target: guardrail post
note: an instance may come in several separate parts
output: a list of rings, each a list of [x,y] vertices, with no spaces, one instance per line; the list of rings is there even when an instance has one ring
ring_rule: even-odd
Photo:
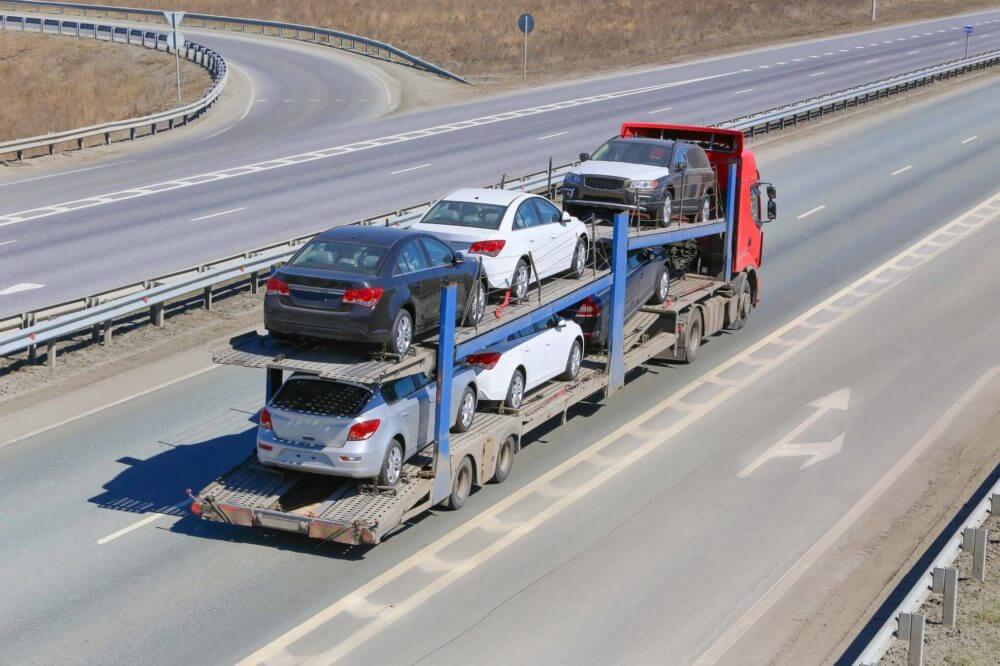
[[[113,323],[110,319],[103,324],[103,344],[109,347],[112,341]]]
[[[255,271],[251,272],[250,279],[250,289],[252,295],[257,295],[259,292],[259,272]]]
[[[957,611],[957,596],[958,574],[956,567],[936,567],[932,573],[932,592],[943,594],[942,615],[942,625],[947,626],[955,626]]]
[[[963,532],[963,549],[971,553],[973,561],[972,564],[972,578],[981,582],[985,581],[985,563],[987,540],[987,528],[976,528],[968,527]]]
[[[908,666],[922,666],[922,655],[925,624],[926,618],[922,613],[899,613],[897,636],[908,643]]]
[[[110,137],[110,132],[106,132],[104,133],[105,145],[110,145],[111,142]]]
[[[165,305],[162,303],[151,305],[150,310],[150,320],[152,324],[157,327],[163,327],[165,315]]]
[[[209,311],[212,311],[213,307],[213,291],[211,286],[206,286],[203,291],[204,308]]]
[[[53,341],[47,344],[46,361],[46,365],[49,367],[53,367],[56,365],[57,355],[56,343],[57,342]]]
[[[991,513],[995,516],[1000,514],[1000,493],[996,493],[991,496]]]
[[[91,328],[91,342],[94,344],[99,344],[101,339],[101,331],[102,329],[101,324],[94,324]]]

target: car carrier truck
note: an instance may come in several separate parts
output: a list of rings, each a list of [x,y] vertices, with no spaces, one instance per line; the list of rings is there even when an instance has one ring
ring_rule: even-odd
[[[775,189],[760,179],[754,155],[745,146],[742,132],[714,128],[626,122],[621,135],[675,139],[700,145],[709,157],[725,199],[718,218],[643,226],[641,216],[620,205],[612,223],[599,230],[610,246],[610,270],[591,267],[583,279],[556,278],[542,282],[524,300],[501,309],[475,327],[456,327],[456,287],[441,284],[440,329],[436,336],[414,344],[405,358],[384,358],[318,347],[291,346],[255,333],[234,338],[229,347],[214,354],[216,363],[264,369],[268,401],[289,373],[309,373],[320,377],[372,383],[419,372],[436,372],[434,444],[409,460],[394,488],[379,487],[370,482],[271,468],[258,463],[255,451],[244,461],[198,492],[192,494],[191,512],[203,519],[238,526],[283,530],[346,544],[373,545],[423,511],[439,505],[459,509],[474,487],[507,479],[524,437],[553,418],[566,419],[571,406],[598,393],[608,396],[624,388],[626,373],[654,357],[692,362],[703,338],[724,329],[741,329],[759,298],[764,222],[776,218]],[[482,351],[533,324],[571,308],[590,296],[611,289],[609,339],[602,350],[587,350],[583,366],[575,381],[553,381],[526,398],[517,412],[479,412],[470,431],[458,434],[448,432],[451,378],[455,367],[468,355]],[[624,321],[627,251],[651,246],[667,246],[677,271],[664,304],[644,306]]]

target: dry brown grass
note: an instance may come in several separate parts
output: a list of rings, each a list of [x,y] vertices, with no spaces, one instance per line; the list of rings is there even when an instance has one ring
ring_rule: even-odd
[[[0,34],[0,79],[3,95],[0,105],[0,142],[145,115],[177,106],[174,56],[139,47],[77,38],[6,32]],[[182,59],[182,92],[185,102],[197,100],[211,85],[211,77],[200,67]]]
[[[516,27],[517,17],[526,10],[534,14],[538,23],[529,43],[529,67],[536,81],[636,65],[666,62],[688,54],[704,54],[780,40],[869,27],[871,0],[524,0],[515,3],[504,0],[285,0],[174,0],[171,8],[234,16],[274,19],[327,27],[381,39],[463,75],[486,81],[509,78],[520,75],[522,38]],[[879,0],[879,25],[962,12],[997,4],[988,0]],[[133,0],[127,5],[161,8],[163,0]]]

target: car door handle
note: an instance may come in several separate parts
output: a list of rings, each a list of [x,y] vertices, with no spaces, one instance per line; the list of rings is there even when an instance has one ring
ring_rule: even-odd
[[[409,410],[405,410],[405,411],[400,412],[400,415],[404,417],[408,416],[409,414]]]

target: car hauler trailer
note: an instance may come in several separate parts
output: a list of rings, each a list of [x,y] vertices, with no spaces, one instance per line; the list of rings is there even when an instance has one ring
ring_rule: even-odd
[[[701,339],[726,327],[741,328],[757,296],[762,224],[757,168],[738,131],[646,124],[625,124],[623,131],[683,135],[686,141],[702,141],[720,172],[727,193],[724,218],[691,224],[677,223],[664,228],[634,227],[629,211],[618,211],[608,234],[611,250],[610,271],[593,268],[582,280],[551,279],[523,302],[506,308],[475,328],[456,327],[456,287],[441,285],[440,330],[436,338],[417,343],[403,359],[382,359],[276,343],[257,333],[232,339],[231,346],[214,356],[217,363],[266,369],[268,401],[277,391],[286,373],[295,372],[351,381],[378,382],[419,372],[436,372],[437,395],[434,403],[435,435],[433,445],[408,461],[394,488],[379,488],[369,482],[266,467],[257,462],[256,453],[192,496],[192,512],[204,519],[234,525],[285,530],[345,544],[373,545],[420,513],[440,504],[459,509],[473,487],[507,479],[523,437],[552,418],[566,418],[569,407],[595,394],[611,395],[623,387],[626,373],[656,356],[692,361]],[[573,381],[553,381],[531,394],[515,413],[479,412],[470,431],[459,434],[448,433],[451,378],[457,362],[596,294],[610,290],[610,329],[606,348],[587,351],[580,374]],[[671,282],[669,299],[661,305],[640,307],[628,321],[624,321],[628,250],[654,246],[672,246],[694,242],[704,254],[697,272],[684,273]]]

